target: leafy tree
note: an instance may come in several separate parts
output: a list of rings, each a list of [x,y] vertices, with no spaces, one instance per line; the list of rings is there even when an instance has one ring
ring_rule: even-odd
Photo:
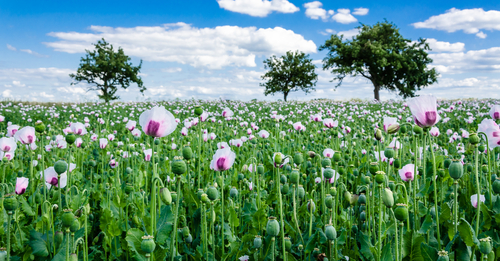
[[[270,69],[261,78],[268,81],[259,85],[266,88],[264,93],[267,97],[268,94],[283,93],[284,97],[285,102],[289,93],[301,90],[307,94],[308,93],[315,90],[314,86],[316,85],[318,75],[315,72],[316,65],[312,64],[312,59],[309,59],[309,56],[302,52],[297,51],[293,52],[289,50],[286,54],[280,57],[272,56],[264,61],[265,69]]]
[[[117,87],[121,87],[125,89],[129,87],[131,82],[137,83],[141,93],[146,90],[140,77],[138,77],[142,63],[142,59],[139,66],[134,67],[129,61],[132,59],[125,55],[123,50],[120,46],[117,52],[113,51],[113,47],[103,39],[94,44],[96,50],[92,51],[86,50],[86,56],[81,58],[79,67],[76,74],[68,75],[75,80],[72,84],[73,85],[83,81],[91,85],[87,91],[95,90],[100,91],[99,97],[107,102],[120,98],[114,95],[118,89]]]
[[[351,40],[344,40],[342,36],[333,35],[318,50],[328,50],[328,54],[323,60],[323,70],[331,70],[331,74],[336,74],[332,81],[339,80],[338,87],[346,76],[362,76],[371,81],[374,87],[374,98],[379,101],[379,91],[383,88],[397,93],[405,98],[415,96],[416,91],[437,81],[438,74],[434,68],[429,69],[428,65],[433,62],[428,56],[427,50],[431,50],[425,39],[421,38],[415,42],[405,38],[399,33],[399,29],[392,23],[385,22],[376,24],[372,27],[364,24],[358,27],[360,33]]]

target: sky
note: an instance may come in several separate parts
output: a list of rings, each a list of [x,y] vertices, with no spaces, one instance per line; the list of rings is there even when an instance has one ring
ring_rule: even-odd
[[[80,102],[97,100],[97,92],[87,90],[88,85],[81,83],[73,85],[69,74],[75,73],[86,50],[92,50],[94,43],[103,38],[116,48],[121,47],[135,66],[142,60],[141,77],[147,90],[142,95],[134,83],[127,90],[120,89],[117,93],[121,101],[192,99],[278,100],[284,98],[280,94],[265,96],[261,76],[266,72],[263,61],[273,55],[280,56],[291,50],[298,50],[308,54],[317,68],[318,79],[315,93],[296,92],[289,94],[289,100],[306,100],[324,98],[337,100],[360,99],[373,99],[373,86],[364,77],[347,77],[339,88],[335,88],[334,75],[322,69],[322,61],[328,52],[318,50],[334,33],[352,39],[361,24],[373,25],[386,20],[395,24],[405,38],[413,40],[425,37],[431,48],[432,67],[439,72],[438,82],[416,93],[432,94],[441,99],[486,98],[500,98],[500,1],[347,1],[253,0],[147,1],[76,1],[3,1],[0,9],[0,100],[33,101],[65,101]],[[381,90],[381,100],[398,99],[397,95]]]

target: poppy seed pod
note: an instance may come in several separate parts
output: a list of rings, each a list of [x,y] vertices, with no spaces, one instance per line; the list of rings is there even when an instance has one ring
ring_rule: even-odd
[[[257,173],[260,175],[264,174],[264,168],[263,164],[259,164],[257,167]]]
[[[344,193],[344,197],[346,201],[350,203],[351,201],[352,195],[349,191],[345,191]]]
[[[438,257],[437,261],[449,261],[449,259],[448,252],[444,250],[440,250],[442,251],[438,251]]]
[[[311,200],[309,200],[307,206],[308,211],[312,212],[311,211],[314,213],[315,211],[315,203]]]
[[[396,209],[394,210],[394,214],[396,218],[397,219],[402,222],[406,221],[408,218],[409,212],[408,214],[408,209],[406,204],[398,203]]]
[[[385,158],[386,156],[389,160],[390,159],[394,157],[394,153],[395,153],[393,148],[385,148],[384,152]]]
[[[294,163],[298,165],[300,165],[303,161],[303,157],[302,153],[298,152],[296,153],[295,154],[293,158]]]
[[[280,177],[280,182],[281,184],[285,184],[287,181],[287,177],[286,176],[282,174]]]
[[[493,183],[492,186],[493,190],[497,196],[498,195],[500,194],[500,179],[497,178]]]
[[[266,233],[268,236],[275,237],[279,235],[280,230],[280,226],[278,222],[275,217],[269,217],[268,220],[266,227]]]
[[[482,254],[487,255],[492,251],[491,239],[490,237],[486,237],[486,238],[479,239],[480,243],[479,245],[479,249]]]
[[[73,233],[77,232],[80,228],[80,224],[78,220],[79,219],[74,219],[72,224],[69,228],[72,233]]]
[[[328,158],[324,158],[321,160],[321,164],[323,168],[331,167],[331,160]]]
[[[484,144],[480,144],[478,147],[478,150],[482,152],[484,152],[486,148]]]
[[[281,164],[283,160],[282,158],[282,154],[280,153],[275,153],[274,158],[274,163],[277,164]]]
[[[286,237],[284,238],[285,242],[285,248],[288,252],[291,248],[291,244],[292,245],[291,241],[289,237]]]
[[[392,191],[388,188],[386,188],[382,190],[382,195],[381,193],[382,199],[382,200],[384,204],[387,208],[392,208],[394,204],[394,197]]]
[[[215,187],[211,186],[207,191],[208,198],[213,201],[214,200],[216,200],[218,198],[219,194],[218,190]]]
[[[61,160],[58,160],[54,165],[54,169],[58,175],[60,175],[67,171],[68,167],[68,165],[65,161]]]
[[[65,209],[63,214],[62,217],[62,223],[64,227],[68,228],[72,225],[75,218],[73,213],[71,209]]]
[[[298,190],[297,188],[297,193],[299,197],[299,198],[303,199],[305,195],[305,191],[302,185],[299,185]]]
[[[393,134],[397,133],[400,128],[400,125],[396,123],[397,124],[393,124],[389,125],[388,129],[387,127],[387,131],[389,134]]]
[[[299,181],[300,174],[298,170],[296,169],[294,169],[290,174],[290,182],[294,184],[298,183]]]
[[[323,174],[325,179],[331,179],[334,175],[334,170],[330,168],[326,168],[325,170],[324,168]]]
[[[370,162],[369,170],[372,175],[375,175],[376,173],[379,169],[378,163],[376,162],[372,162],[371,164]]]
[[[9,196],[3,200],[3,205],[6,211],[9,212],[15,211],[18,207],[19,204],[16,198],[12,196]]]
[[[195,105],[194,114],[199,117],[200,116],[203,114],[203,108],[201,106],[197,105],[196,107]]]
[[[230,196],[235,199],[236,198],[238,197],[238,189],[237,191],[236,187],[232,187],[230,190]]]
[[[39,133],[43,133],[45,131],[46,127],[44,123],[40,121],[36,122],[38,123],[35,123],[35,131]]]
[[[70,133],[71,134],[66,135],[65,139],[67,143],[71,145],[72,144],[76,141],[76,136],[74,134]]]
[[[325,226],[325,234],[328,240],[333,241],[337,238],[337,233],[335,228],[330,224]]]
[[[183,157],[175,157],[172,163],[172,172],[175,174],[180,175],[184,174],[187,170],[187,167],[185,161],[181,158]]]
[[[418,125],[414,125],[413,128],[414,133],[419,135],[423,133],[423,129],[419,126]]]
[[[325,204],[327,208],[332,209],[334,204],[334,200],[332,196],[329,194],[328,193],[325,199]]]
[[[361,193],[358,199],[358,203],[361,204],[366,204],[366,195],[363,193]]]
[[[377,171],[375,177],[375,182],[376,180],[377,184],[381,184],[384,183],[385,179],[385,173],[382,171]]]
[[[147,254],[149,254],[153,252],[156,246],[156,245],[153,239],[153,236],[147,235],[142,237],[141,248],[141,250]]]
[[[191,148],[192,147],[186,146],[182,148],[182,154],[184,159],[189,160],[193,158],[193,152]]]
[[[170,205],[172,202],[172,196],[168,188],[166,187],[160,189],[160,198],[165,205]]]
[[[289,192],[289,184],[287,183],[285,184],[283,184],[281,188],[281,192],[283,195],[287,195]]]
[[[333,156],[334,163],[335,162],[339,162],[341,159],[341,153],[337,151],[336,151]]]
[[[182,229],[182,233],[184,237],[187,237],[190,233],[189,227],[185,226],[187,227],[183,227]]]
[[[399,169],[401,166],[401,160],[399,159],[394,159],[394,163],[393,164],[396,169]]]
[[[257,235],[256,235],[253,242],[254,246],[254,248],[260,248],[262,245],[262,240],[261,236]]]
[[[475,145],[479,144],[480,140],[479,136],[475,133],[471,133],[469,136],[469,143],[473,145]]]
[[[454,161],[450,164],[449,169],[449,174],[453,179],[457,180],[461,178],[463,174],[463,165],[461,162],[457,161]]]

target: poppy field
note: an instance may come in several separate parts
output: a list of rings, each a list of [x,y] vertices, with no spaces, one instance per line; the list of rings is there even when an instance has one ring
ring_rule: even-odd
[[[439,100],[428,94],[404,101],[369,102],[317,100],[306,102],[248,102],[221,100],[207,101],[196,100],[134,103],[37,104],[0,102],[0,223],[0,260],[222,260],[226,261],[265,260],[497,260],[500,256],[500,164],[500,126],[500,100]]]

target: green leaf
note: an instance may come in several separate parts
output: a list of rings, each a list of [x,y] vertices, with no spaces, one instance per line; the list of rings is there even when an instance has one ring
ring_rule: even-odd
[[[403,256],[405,261],[407,260],[416,261],[414,260],[423,261],[422,253],[421,255],[420,245],[425,239],[423,235],[420,235],[413,232],[408,232],[404,234],[403,247]]]
[[[134,260],[142,261],[146,261],[146,258],[144,257],[145,253],[141,250],[142,236],[144,236],[144,232],[143,231],[136,228],[132,228],[127,231],[126,239],[129,248],[132,253],[132,256],[136,259]]]
[[[43,257],[47,257],[49,253],[47,248],[47,244],[45,240],[43,238],[43,234],[34,230],[30,230],[30,237],[29,242],[28,242],[32,250],[33,255]]]
[[[382,250],[382,260],[393,260],[392,248],[392,244],[390,243],[386,244],[385,244]]]
[[[437,260],[438,258],[438,250],[430,246],[424,242],[422,242],[420,246],[423,259],[426,260]]]
[[[465,219],[461,218],[459,223],[458,226],[458,231],[461,238],[466,245],[470,247],[470,246],[474,246],[476,239],[473,231],[471,226],[470,225]]]
[[[29,204],[24,197],[18,197],[21,204],[21,208],[23,211],[27,216],[35,216],[35,214],[33,210]]]
[[[484,230],[488,230],[491,228],[492,222],[492,213],[485,204],[481,204],[480,206],[481,212],[483,215],[483,222],[482,227]]]
[[[363,256],[364,257],[369,260],[373,260],[375,259],[372,252],[371,253],[371,249],[373,246],[370,242],[370,240],[367,235],[366,235],[362,232],[358,232],[358,234],[357,239],[361,246],[360,251],[360,252]]]
[[[427,214],[423,223],[418,233],[422,234],[426,234],[427,233],[429,229],[433,224],[432,216],[429,214]]]
[[[448,221],[451,220],[452,216],[451,215],[451,208],[448,203],[445,203],[441,205],[441,212],[439,217],[440,219],[440,223],[443,223]]]
[[[234,208],[229,208],[230,220],[231,227],[235,228],[239,226],[239,221],[238,214]]]

